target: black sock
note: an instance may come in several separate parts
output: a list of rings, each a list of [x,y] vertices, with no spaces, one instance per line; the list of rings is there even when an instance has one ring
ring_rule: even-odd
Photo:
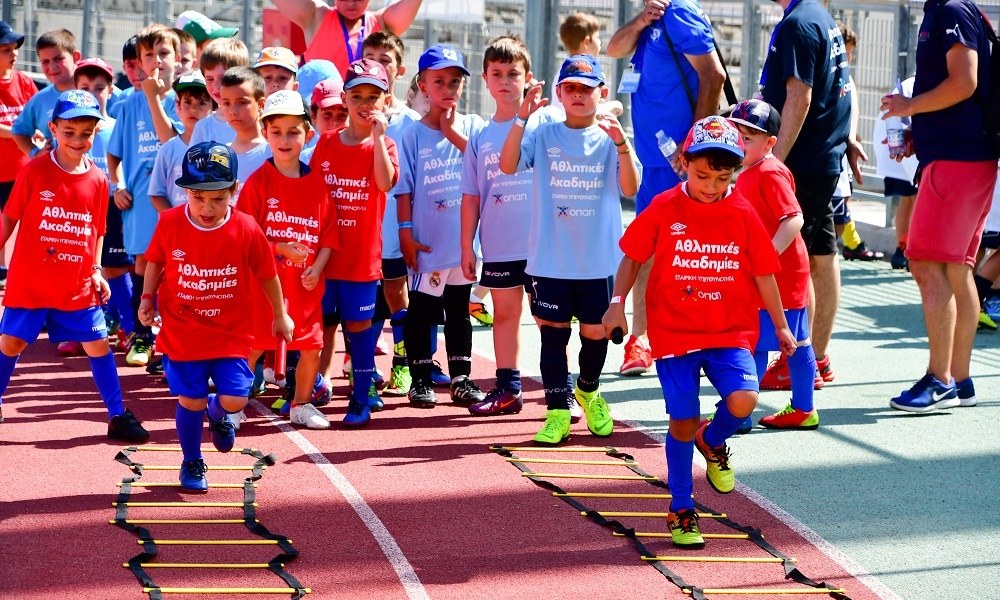
[[[982,303],[993,294],[992,286],[994,282],[977,274],[974,274],[974,281],[981,304]]]
[[[432,362],[430,331],[438,308],[438,299],[422,292],[412,291],[410,295],[410,303],[404,324],[404,341],[407,351],[407,360],[410,366],[411,375],[414,381],[430,382]]]
[[[547,326],[540,326],[541,343],[540,354],[540,367],[544,388],[547,409],[569,409],[568,395],[570,391],[567,387],[569,374],[568,360],[566,352],[572,329]]]
[[[600,375],[603,369],[607,353],[608,340],[603,338],[598,340],[588,338],[580,335],[581,349],[579,355],[580,374],[577,380],[577,386],[584,392],[595,392],[599,386]]]
[[[471,375],[472,329],[468,307],[472,284],[469,285],[446,285],[443,295],[445,314],[445,322],[444,329],[446,349],[448,357],[448,370],[451,378]]]

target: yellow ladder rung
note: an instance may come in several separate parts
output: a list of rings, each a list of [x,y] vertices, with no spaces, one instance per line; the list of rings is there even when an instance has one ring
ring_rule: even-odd
[[[181,452],[182,448],[178,446],[172,446],[166,445],[162,446],[158,445],[145,445],[135,447],[136,451],[147,451],[170,452]],[[204,445],[200,448],[202,452],[211,452],[215,453],[220,452],[211,445]],[[241,454],[243,450],[246,450],[250,452],[257,452],[257,449],[238,449],[235,448],[229,453],[234,454]]]
[[[821,587],[819,588],[777,588],[773,589],[755,588],[733,588],[701,589],[702,593],[706,594],[723,595],[773,595],[796,594],[846,594],[846,589]],[[690,595],[692,591],[686,587],[683,592]]]
[[[253,470],[255,467],[251,465],[240,466],[232,465],[211,465],[206,467],[209,470],[223,470],[227,471],[244,470]],[[143,470],[170,470],[179,471],[181,465],[140,465]],[[261,465],[261,469],[266,469],[266,466]]]
[[[572,460],[568,459],[551,459],[529,458],[506,458],[505,461],[513,463],[536,463],[559,464],[591,465],[610,466],[635,466],[639,463],[619,460],[605,461]]]
[[[749,535],[740,533],[736,534],[720,534],[702,533],[702,537],[708,539],[749,539]],[[670,538],[671,534],[667,532],[635,532],[634,537],[666,538]],[[620,537],[625,537],[625,534],[613,532],[613,536]]]
[[[278,540],[256,539],[238,539],[216,540],[192,540],[170,539],[155,539],[151,542],[161,545],[278,545]],[[137,545],[143,545],[144,540],[137,540]],[[293,543],[289,539],[288,543]]]
[[[162,593],[189,594],[293,594],[300,591],[294,588],[193,588],[143,587],[143,593],[158,592]],[[308,594],[312,592],[310,588],[303,588],[303,591]]]
[[[238,524],[242,525],[246,522],[241,519],[127,519],[122,521],[124,524],[144,525],[157,524],[190,524],[194,525],[211,524]],[[116,524],[119,522],[111,518],[109,524]],[[259,519],[253,519],[253,522],[260,523]]]
[[[665,512],[645,512],[623,511],[596,511],[603,517],[635,517],[640,518],[644,517],[657,518],[666,518],[669,513]],[[697,513],[698,518],[727,518],[727,513]],[[588,514],[585,510],[580,512],[583,517]]]
[[[123,506],[130,507],[168,507],[189,508],[193,507],[204,508],[242,508],[248,504],[237,502],[130,502],[121,503],[112,502],[113,507]],[[254,502],[249,505],[256,508],[259,507],[258,503]]]
[[[154,568],[190,568],[197,569],[201,568],[206,569],[268,569],[271,565],[267,563],[240,563],[232,564],[220,563],[216,564],[206,563],[139,563],[139,566],[145,569]],[[123,567],[130,568],[129,563],[123,563]],[[279,566],[283,568],[285,566],[282,562]]]
[[[499,449],[514,452],[598,452],[606,454],[610,449],[606,447],[520,447],[508,447],[504,446]]]
[[[773,557],[735,557],[713,556],[694,556],[664,555],[663,556],[641,557],[645,561],[694,562],[709,562],[732,563],[783,563],[784,559]],[[796,562],[795,559],[787,559],[791,562]]]
[[[672,499],[672,494],[654,494],[632,493],[610,493],[588,492],[553,492],[552,495],[556,497],[573,497],[590,498],[647,499]]]
[[[583,479],[606,480],[626,480],[649,481],[654,481],[659,480],[655,476],[621,475],[578,474],[564,473],[526,473],[522,472],[521,475],[525,477],[550,478],[570,478]]]
[[[133,487],[143,487],[147,488],[160,487],[179,487],[182,485],[178,482],[136,482],[129,484]],[[208,488],[221,488],[242,489],[245,484],[241,483],[209,483]],[[121,482],[115,484],[119,487],[123,487],[125,484]],[[258,483],[251,483],[254,488],[258,487]]]

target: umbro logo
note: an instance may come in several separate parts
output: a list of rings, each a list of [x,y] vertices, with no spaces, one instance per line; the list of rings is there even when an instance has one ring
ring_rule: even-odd
[[[687,225],[677,222],[676,222],[670,226],[674,236],[675,235],[683,235],[686,229]]]
[[[422,148],[419,153],[420,157],[425,158],[431,156],[432,152],[434,151],[430,148]]]
[[[269,198],[267,201],[267,205],[272,208],[276,208],[279,204],[279,200],[275,198]]]
[[[136,125],[137,129],[144,129],[146,126],[145,122],[141,120],[140,120],[136,122]]]
[[[55,195],[54,193],[48,190],[45,190],[39,193],[41,200],[46,201],[51,201]]]
[[[492,142],[487,142],[483,144],[482,145],[480,149],[481,152],[487,152],[491,150],[492,150],[493,144]]]
[[[328,171],[331,165],[332,164],[328,161],[322,161],[321,166],[324,171]]]
[[[175,259],[179,260],[183,259],[186,255],[187,254],[183,251],[179,249],[176,249],[172,251],[171,256]]]
[[[547,149],[547,152],[548,156],[553,157],[557,156],[562,153],[561,152],[561,148],[556,147],[552,147]]]

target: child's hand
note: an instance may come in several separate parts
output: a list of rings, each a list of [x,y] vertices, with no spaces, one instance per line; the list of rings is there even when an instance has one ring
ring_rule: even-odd
[[[159,68],[154,68],[147,79],[143,80],[141,84],[142,90],[147,96],[152,95],[158,96],[167,92],[170,88],[159,76]]]
[[[385,135],[388,125],[388,119],[385,113],[380,111],[372,110],[369,118],[372,125],[372,133],[373,137],[381,137]]]
[[[518,116],[527,115],[525,118],[529,117],[539,109],[549,104],[549,99],[542,97],[544,82],[537,82],[529,88],[525,96],[517,113]]]
[[[120,210],[124,211],[130,209],[132,205],[132,197],[129,191],[125,189],[116,189],[113,196],[115,204]]]
[[[453,130],[455,124],[457,112],[456,108],[448,108],[441,113],[440,120],[440,127],[442,131]]]
[[[147,298],[143,298],[140,303],[137,313],[139,320],[143,325],[151,327],[154,323],[155,313],[153,306],[153,302]]]
[[[597,126],[607,134],[616,145],[623,144],[627,139],[624,130],[617,118],[609,113],[598,113]]]
[[[280,335],[290,342],[292,340],[294,329],[294,323],[288,314],[283,310],[280,316],[275,316],[272,322],[272,334],[276,336]]]
[[[309,251],[308,247],[298,242],[287,242],[283,243],[278,243],[276,246],[278,253],[289,260],[296,265],[300,265],[304,264],[308,257]]]
[[[781,352],[787,356],[791,356],[796,351],[797,343],[789,328],[786,326],[776,330],[776,334]]]
[[[91,280],[94,290],[98,295],[101,300],[102,304],[106,304],[110,300],[111,294],[110,286],[100,271],[95,271],[91,276]]]
[[[628,334],[629,330],[627,320],[625,316],[625,311],[624,304],[620,303],[609,304],[609,306],[602,319],[602,324],[604,327],[606,339],[611,339],[615,329],[621,329],[623,336]]]
[[[478,260],[474,252],[463,248],[462,253],[461,263],[463,274],[467,280],[474,281],[476,280]]]
[[[321,273],[312,265],[304,270],[301,279],[303,287],[307,290],[312,290],[316,288],[319,283]]]
[[[400,230],[400,243],[404,261],[409,269],[416,271],[417,267],[417,253],[421,252],[432,253],[432,248],[422,244],[413,237],[411,230],[407,229]]]

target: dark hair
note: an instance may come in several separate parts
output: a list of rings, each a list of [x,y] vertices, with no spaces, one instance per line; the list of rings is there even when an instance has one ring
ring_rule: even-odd
[[[841,33],[843,39],[845,44],[852,44],[856,46],[858,42],[857,34],[848,26],[843,21],[838,21],[837,23]]]
[[[56,48],[63,52],[67,52],[73,55],[77,50],[75,34],[64,28],[49,31],[39,36],[36,42],[36,52],[48,48]]]
[[[686,161],[690,162],[694,160],[702,158],[706,159],[710,168],[714,170],[731,170],[735,171],[741,167],[743,159],[732,152],[717,148],[708,148],[691,153],[686,151],[682,154]]]
[[[256,101],[265,98],[265,84],[263,78],[254,70],[245,66],[237,66],[227,69],[223,75],[221,82],[221,87],[239,86],[247,82],[251,83],[253,94]]]
[[[527,72],[531,72],[531,63],[530,52],[522,39],[515,35],[503,35],[492,40],[484,52],[483,65],[483,71],[486,72],[490,62],[509,63],[521,62]]]
[[[137,60],[138,58],[137,36],[133,35],[124,44],[122,48],[122,58],[123,62],[129,60]]]
[[[173,30],[177,35],[181,46],[188,45],[197,46],[197,43],[194,37],[189,33],[183,30],[184,29],[173,28]]]
[[[77,68],[74,72],[74,85],[78,81],[78,77],[82,75],[92,78],[96,76],[102,77],[108,80],[109,85],[114,83],[114,79],[106,71],[99,67],[95,66],[85,66],[81,68]]]
[[[384,30],[380,30],[371,34],[363,41],[362,48],[383,49],[389,50],[395,54],[397,65],[402,65],[405,47],[400,38]]]
[[[178,101],[178,103],[183,96],[192,96],[199,100],[207,99],[212,107],[213,111],[217,109],[217,104],[208,92],[206,88],[200,87],[187,87],[175,92]]]

